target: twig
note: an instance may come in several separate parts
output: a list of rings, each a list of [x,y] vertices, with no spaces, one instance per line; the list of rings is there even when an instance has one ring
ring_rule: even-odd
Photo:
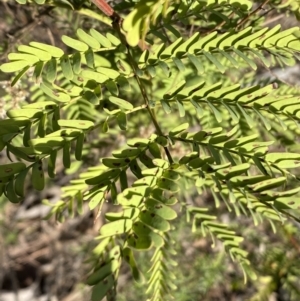
[[[266,0],[261,4],[254,10],[242,19],[237,25],[235,29],[237,29],[242,25],[249,20],[250,17],[255,14],[262,9],[263,9],[263,5],[264,7],[269,1],[270,0]]]
[[[127,49],[127,56],[130,64],[134,72],[135,78],[139,87],[147,108],[148,112],[158,134],[164,137],[164,135],[157,121],[154,113],[150,107],[150,102],[147,95],[146,90],[141,81],[138,75],[138,68],[131,54],[129,46],[124,36],[121,31],[122,21],[123,23],[123,18],[118,14],[107,4],[105,0],[91,0],[104,14],[111,18],[113,27],[117,32],[122,43]],[[167,147],[163,147],[170,163],[174,163],[172,157]]]
[[[207,32],[207,34],[208,34],[216,30],[226,24],[226,20],[224,20],[219,24],[218,24],[212,29]],[[229,19],[233,17],[235,13],[233,10],[229,15],[228,17]]]

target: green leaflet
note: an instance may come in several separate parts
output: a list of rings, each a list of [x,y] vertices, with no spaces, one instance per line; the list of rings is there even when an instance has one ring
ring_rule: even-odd
[[[221,73],[224,73],[226,70],[225,66],[222,65],[217,58],[210,53],[203,50],[203,53],[206,58],[214,64]]]
[[[245,163],[243,164],[242,164],[224,169],[218,170],[216,173],[217,176],[221,179],[229,179],[233,177],[244,173],[250,168],[250,164],[249,163]]]
[[[108,276],[112,274],[118,269],[120,265],[120,261],[117,259],[113,258],[113,259],[109,261],[109,262],[102,266],[91,275],[90,275],[86,281],[87,284],[90,285],[95,285],[102,281]]]
[[[115,36],[108,32],[106,35],[106,38],[115,46],[117,46],[121,44],[121,41]]]
[[[159,167],[165,169],[169,168],[170,165],[168,161],[164,160],[159,158],[160,159],[153,159],[152,162],[154,165]]]
[[[65,141],[70,141],[74,138],[70,137],[64,137],[66,138],[60,137],[53,137],[52,136],[48,137],[35,139],[31,139],[29,142],[29,146],[38,147],[49,147],[51,148],[63,146],[65,143]]]
[[[240,138],[225,142],[224,147],[227,148],[234,148],[240,146],[241,146],[250,142],[255,141],[258,137],[258,135],[256,134],[254,134],[247,137],[244,137]]]
[[[154,158],[161,158],[161,155],[160,148],[157,143],[153,142],[151,142],[150,144],[149,142],[148,149],[149,151]]]
[[[138,221],[133,224],[133,228],[132,228],[134,232],[138,237],[141,236],[148,237],[144,240],[146,240],[150,239],[150,244],[148,247],[148,248],[152,246],[152,245],[158,248],[162,247],[164,244],[164,240],[161,235],[158,234],[154,232],[147,226],[141,222],[139,221]],[[138,249],[138,245],[136,244],[137,245],[134,247]]]
[[[52,57],[59,58],[64,55],[64,54],[63,50],[57,47],[50,45],[37,42],[30,42],[29,45],[34,47],[45,51],[51,55]]]
[[[94,209],[100,204],[104,201],[104,191],[100,190],[98,191],[97,191],[89,197],[89,209],[92,210]]]
[[[231,178],[230,177],[230,182],[239,186],[243,186],[256,184],[265,180],[268,180],[272,178],[270,176],[262,175],[258,175],[256,176],[235,176]]]
[[[258,183],[253,185],[252,184],[252,189],[256,192],[264,191],[265,190],[278,187],[283,185],[286,181],[286,178],[284,177],[280,177],[273,179],[269,179]]]
[[[11,84],[12,87],[15,86],[15,85],[26,73],[30,67],[31,66],[26,66],[28,67],[24,67],[21,71],[21,72],[18,73],[12,81]]]
[[[39,60],[40,59],[35,56],[30,54],[22,53],[9,53],[8,56],[9,60],[12,61],[27,61],[28,63],[28,65],[32,65],[38,62]]]
[[[43,116],[43,112],[37,109],[12,109],[14,110],[10,110],[7,112],[7,116],[11,118],[18,118],[23,117],[31,119],[37,118],[41,118]]]
[[[109,99],[109,101],[118,106],[121,108],[126,109],[124,110],[129,110],[133,109],[133,105],[129,102],[125,100],[118,98],[114,96],[110,96]]]
[[[80,133],[78,136],[77,140],[76,141],[75,156],[76,160],[80,161],[82,157],[82,153],[84,144],[85,137],[84,133]]]
[[[299,210],[300,206],[300,198],[298,197],[292,197],[294,198],[286,197],[278,197],[274,202],[274,206],[275,208],[280,210],[283,209],[290,209]]]
[[[24,68],[28,66],[29,65],[28,61],[27,61],[21,60],[23,61],[15,61],[8,63],[2,64],[0,67],[1,72],[10,73],[14,72],[19,71]]]
[[[170,114],[172,111],[170,104],[164,100],[160,100],[160,102],[166,114]]]
[[[300,166],[300,155],[296,153],[270,153],[265,156],[265,160],[268,162],[272,163],[280,168],[295,168]]]
[[[187,130],[189,126],[189,124],[188,123],[184,123],[182,124],[179,126],[178,126],[169,132],[169,133],[171,136],[175,136]]]
[[[157,179],[155,176],[146,176],[136,181],[135,182],[133,185],[134,187],[139,186],[147,185],[147,186],[151,187],[155,186]]]
[[[127,209],[126,209],[121,212],[113,213],[115,212],[110,212],[105,214],[105,218],[110,221],[114,221],[128,218],[129,219],[133,220],[137,218],[140,213],[140,210],[137,208],[129,208]]]
[[[112,236],[122,234],[128,232],[132,227],[132,221],[129,219],[121,219],[123,220],[119,220],[111,222],[110,222],[102,226],[100,230],[100,235],[103,237],[108,236]]]
[[[152,213],[148,211],[145,210],[141,212],[139,217],[141,222],[159,231],[165,232],[169,230],[170,228],[170,226],[168,222],[164,219],[158,215],[152,212]]]
[[[40,87],[40,88],[45,94],[54,99],[60,102],[69,102],[71,98],[68,94],[62,92],[58,92],[54,90],[53,90],[44,82],[43,82]]]
[[[182,90],[185,85],[185,80],[182,80],[173,87],[165,94],[163,95],[164,99],[170,99],[181,90]]]
[[[238,48],[240,46],[247,46],[252,42],[250,41],[254,41],[258,38],[259,38],[265,34],[268,30],[268,28],[266,27],[245,37],[241,39],[234,44],[234,47]],[[252,46],[251,48],[253,48]]]
[[[138,207],[142,201],[145,195],[146,196],[147,196],[149,192],[149,186],[144,186],[140,185],[142,186],[138,186],[134,187],[125,189],[122,193],[119,194],[117,200],[120,205],[134,207]]]
[[[137,148],[138,149],[131,148],[133,149],[129,149],[117,150],[112,153],[113,156],[117,158],[122,158],[137,157],[141,152],[141,150]]]
[[[100,33],[94,29],[92,29],[94,28],[90,29],[90,32],[91,36],[95,38],[101,45],[101,46],[106,47],[107,47],[107,48],[112,46],[111,42],[104,36]]]
[[[81,54],[78,52],[76,52],[72,57],[72,63],[73,71],[77,76],[80,73],[81,69]]]
[[[0,178],[2,178],[13,175],[19,173],[26,168],[26,165],[24,163],[18,162],[14,162],[16,163],[4,164],[0,165]]]
[[[264,41],[275,34],[280,31],[281,25],[279,24],[275,26],[270,30],[269,30],[261,35],[259,38],[255,39],[249,43],[251,44],[247,45],[250,47],[248,48],[256,48],[264,43]]]
[[[227,38],[222,41],[221,42],[218,46],[218,48],[222,49],[227,48],[231,48],[233,44],[234,46],[235,44],[235,43],[239,41],[246,36],[248,36],[248,34],[252,29],[252,27],[248,27],[244,29],[235,34],[233,34]]]
[[[88,34],[83,30],[79,28],[76,32],[80,40],[86,44],[90,47],[94,49],[98,49],[100,48],[100,44],[98,40],[92,36]]]
[[[99,83],[103,83],[110,79],[109,78],[109,77],[101,73],[96,72],[88,70],[83,70],[80,75],[85,78],[87,79],[94,80]]]
[[[21,200],[22,199],[18,197],[15,191],[14,186],[14,181],[12,180],[9,182],[8,183],[5,188],[6,194],[7,197],[10,202],[15,203],[19,203]]]
[[[266,196],[272,200],[273,200],[275,196],[277,199],[283,197],[288,197],[296,195],[300,190],[300,187],[296,187],[296,188],[290,190],[278,192],[279,191],[271,191],[273,190],[267,191],[262,191],[261,194],[265,196]]]
[[[252,92],[251,94],[245,95],[239,98],[238,101],[239,103],[246,104],[252,102],[252,101],[258,99],[256,98],[261,98],[266,96],[274,90],[272,83],[271,85],[268,85],[263,88]]]
[[[146,177],[147,176],[154,176],[154,178],[157,178],[162,176],[163,174],[163,169],[156,167],[154,168],[145,169],[142,171],[142,175]]]
[[[165,205],[160,202],[150,198],[146,200],[145,205],[148,211],[154,213],[167,220],[172,220],[176,218],[177,216],[177,215],[176,211]]]
[[[72,80],[74,75],[73,74],[73,70],[68,56],[66,55],[61,58],[60,63],[62,70],[62,71],[64,75],[67,79]]]
[[[81,131],[76,129],[62,129],[51,133],[46,136],[46,138],[53,137],[76,137],[80,135]]]
[[[115,282],[114,276],[112,275],[110,275],[93,287],[91,299],[93,301],[98,301],[103,299],[107,294],[110,289],[114,286]]]
[[[47,79],[51,82],[52,82],[56,79],[57,73],[57,63],[56,59],[52,59],[45,65],[47,72]]]
[[[21,45],[18,47],[18,51],[34,55],[35,56],[41,61],[49,61],[51,58],[51,54],[43,50],[33,47],[32,47],[25,45]]]
[[[131,249],[127,247],[126,246],[123,250],[123,257],[129,265],[131,269],[132,274],[134,279],[137,283],[141,284],[144,282],[144,278],[142,274],[138,269],[134,258],[133,253]]]
[[[145,233],[141,234],[143,235],[136,235],[134,234],[130,235],[128,239],[127,238],[128,246],[134,248],[138,250],[147,250],[151,248],[152,244],[152,240],[150,236]]]
[[[89,49],[88,45],[80,41],[74,39],[64,35],[63,34],[62,39],[63,43],[72,48],[78,51],[83,52],[87,51]]]
[[[218,31],[214,31],[205,36],[200,38],[199,40],[188,49],[188,52],[192,54],[198,51],[198,50],[202,50],[203,48],[209,41],[214,40],[218,33],[216,32]]]
[[[39,61],[41,62],[38,62],[35,66],[33,74],[33,78],[37,83],[40,78],[42,74],[45,64],[43,61]]]
[[[95,61],[94,52],[93,53],[92,49],[90,49],[84,53],[87,66],[91,68],[94,68]]]
[[[183,43],[178,47],[176,49],[174,53],[175,55],[179,57],[186,53],[190,46],[191,44],[192,46],[195,42],[195,41],[199,39],[199,32],[195,32],[188,40]]]
[[[135,139],[131,139],[127,140],[127,145],[131,147],[146,147],[150,141],[148,139],[142,138],[133,138]]]
[[[193,135],[193,139],[196,141],[201,141],[205,139],[205,138],[210,136],[214,136],[222,132],[223,128],[219,127],[211,129],[208,129],[202,130]]]
[[[56,165],[56,163],[57,151],[52,151],[50,154],[48,161],[48,174],[50,178],[54,178],[56,173],[55,169]]]
[[[117,71],[109,68],[99,67],[97,68],[97,72],[99,72],[107,76],[111,79],[117,79],[120,75],[121,74]]]
[[[183,72],[185,71],[185,67],[182,61],[176,57],[172,57],[173,62],[176,66],[178,68],[179,72]]]
[[[58,119],[58,125],[62,127],[75,128],[73,129],[87,130],[93,127],[94,123],[90,121],[84,120],[64,120],[60,119],[59,121]]]
[[[131,161],[129,158],[124,159],[114,158],[103,158],[102,161],[102,163],[106,166],[110,168],[119,168],[127,166]]]
[[[35,189],[40,191],[44,189],[45,183],[45,179],[44,174],[42,161],[40,160],[33,165],[32,170],[32,182],[33,186]]]
[[[181,36],[180,38],[178,38],[175,42],[170,45],[164,50],[163,51],[160,55],[159,57],[163,60],[170,57],[178,46],[183,43],[183,40]]]
[[[21,172],[16,176],[15,183],[15,191],[18,196],[23,197],[25,196],[24,188],[25,184],[25,180],[28,173],[29,169],[26,168],[26,169]]]

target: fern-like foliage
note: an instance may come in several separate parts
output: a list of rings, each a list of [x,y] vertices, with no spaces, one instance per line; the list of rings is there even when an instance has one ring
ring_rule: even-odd
[[[210,235],[213,241],[220,240],[233,260],[239,263],[245,275],[255,279],[255,274],[242,244],[243,236],[219,220],[219,216],[210,210],[223,206],[238,216],[250,216],[255,226],[267,219],[274,228],[289,218],[298,221],[297,213],[300,205],[298,169],[300,165],[299,145],[294,140],[299,134],[299,121],[300,117],[299,92],[295,87],[260,81],[253,84],[257,70],[293,66],[299,57],[300,45],[300,30],[298,26],[282,30],[280,25],[269,28],[256,21],[260,7],[249,1],[166,1],[150,0],[137,2],[125,19],[122,27],[114,21],[112,31],[105,33],[92,27],[89,31],[78,28],[76,37],[62,36],[62,41],[71,51],[38,42],[18,46],[16,51],[8,55],[9,62],[0,65],[1,72],[16,73],[11,86],[23,81],[30,85],[30,96],[20,106],[7,111],[7,118],[0,121],[0,150],[5,150],[11,163],[0,166],[0,191],[13,203],[20,203],[25,195],[25,181],[30,175],[33,187],[38,190],[44,190],[47,177],[55,178],[57,160],[61,159],[65,169],[79,170],[79,176],[62,189],[61,200],[51,206],[48,218],[53,216],[61,222],[83,212],[86,201],[90,210],[97,210],[97,216],[101,215],[103,206],[108,201],[119,210],[105,213],[106,223],[101,227],[98,238],[100,242],[91,255],[93,269],[86,282],[93,287],[92,300],[115,300],[119,273],[123,262],[129,265],[134,279],[141,284],[147,277],[149,300],[168,300],[176,286],[172,283],[176,276],[172,272],[174,242],[172,238],[173,220],[180,216],[179,208],[185,213],[193,231],[201,229],[203,236]],[[93,150],[99,151],[107,146],[106,139],[115,139],[121,135],[126,139],[113,148],[110,156],[102,156],[99,163],[89,165],[89,153]],[[186,192],[200,195],[211,194],[215,202],[214,206],[198,206],[185,202]],[[137,251],[149,251],[154,253],[146,276],[141,273],[135,259]],[[137,129],[142,125],[150,129],[142,137]],[[140,41],[149,48],[143,51],[134,48]],[[200,27],[193,33],[190,25]],[[39,4],[46,2],[34,0]]]

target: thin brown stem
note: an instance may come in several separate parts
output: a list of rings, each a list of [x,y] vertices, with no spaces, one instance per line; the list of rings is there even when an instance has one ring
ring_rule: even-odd
[[[151,109],[149,105],[150,102],[144,86],[141,81],[138,75],[138,68],[132,56],[130,51],[130,47],[121,31],[122,21],[123,23],[123,18],[118,14],[107,4],[105,0],[91,0],[101,11],[112,19],[112,25],[118,34],[122,44],[126,47],[128,60],[134,72],[134,75],[142,95],[148,112],[156,130],[159,135],[164,136],[164,135],[157,121],[154,113]],[[168,159],[171,164],[173,163],[172,157],[167,147],[164,147],[165,152]]]
[[[237,29],[242,25],[249,20],[251,16],[256,14],[258,11],[262,10],[265,5],[270,1],[268,0],[266,0],[261,4],[254,10],[246,16],[237,24],[236,29]]]
[[[217,25],[212,29],[207,32],[207,34],[208,34],[216,30],[226,24],[226,20],[223,21],[219,24]],[[234,10],[233,13],[232,11],[228,17],[229,19],[233,17],[235,14]]]

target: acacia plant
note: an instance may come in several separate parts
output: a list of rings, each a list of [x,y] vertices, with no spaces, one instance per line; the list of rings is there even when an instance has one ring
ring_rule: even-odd
[[[274,227],[280,227],[286,219],[299,221],[297,217],[300,201],[299,170],[300,158],[298,141],[300,112],[299,90],[274,75],[273,68],[294,66],[300,55],[300,28],[296,27],[284,29],[270,21],[280,14],[297,17],[299,13],[299,1],[201,0],[126,0],[110,5],[103,0],[92,0],[98,7],[86,1],[58,0],[36,0],[27,2],[35,7],[46,6],[52,9],[63,7],[93,19],[92,28],[78,28],[75,36],[62,35],[61,40],[68,47],[62,48],[33,41],[26,45],[18,45],[15,51],[8,54],[9,62],[2,64],[0,70],[5,73],[15,73],[10,85],[20,84],[28,92],[20,107],[8,110],[4,119],[0,120],[0,149],[5,150],[10,163],[0,166],[1,191],[12,203],[20,203],[25,195],[25,184],[29,181],[36,190],[43,190],[50,179],[55,178],[57,162],[62,160],[64,168],[76,174],[68,186],[62,187],[61,200],[54,204],[49,202],[51,209],[48,218],[53,216],[60,222],[82,212],[86,205],[99,217],[106,202],[111,203],[98,237],[99,243],[90,256],[94,268],[86,282],[93,287],[91,300],[115,300],[119,271],[123,263],[130,265],[133,278],[140,283],[146,280],[146,291],[151,300],[168,300],[174,290],[172,267],[173,244],[172,231],[176,218],[184,218],[191,226],[192,231],[201,230],[204,235],[221,241],[231,258],[239,264],[246,277],[256,278],[246,252],[241,245],[243,235],[232,230],[231,225],[222,223],[218,215],[218,207],[241,216],[250,216],[256,225],[266,220]],[[135,259],[137,251],[153,252],[147,275],[142,275]],[[112,148],[110,157],[103,157],[96,164],[91,157],[91,151]],[[197,195],[213,197],[215,204],[192,202]],[[26,4],[27,0],[16,0],[20,4]]]

